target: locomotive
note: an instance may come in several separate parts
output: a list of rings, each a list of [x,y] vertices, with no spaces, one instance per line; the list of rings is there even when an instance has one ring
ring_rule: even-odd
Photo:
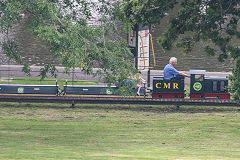
[[[27,95],[25,94],[32,95],[44,95],[42,94],[51,95],[55,95],[59,96],[60,94],[69,96],[74,95],[97,96],[118,96],[115,91],[119,88],[116,86],[111,86],[110,90],[109,87],[104,85],[68,85],[64,85],[64,89],[60,91],[58,84],[54,85],[29,85],[7,84],[0,84],[0,94],[10,94]],[[190,99],[207,99],[209,98],[230,100],[230,95],[227,90],[228,84],[228,79],[224,77],[205,77],[205,70],[190,70]],[[162,77],[153,77],[153,88],[151,94],[153,99],[167,98],[169,99],[174,98],[174,99],[178,98],[182,99],[186,97],[184,88],[185,82],[184,84],[184,79],[180,80],[167,80]],[[145,96],[145,89],[146,88],[142,87],[140,93],[141,96]],[[132,91],[136,93],[136,89]]]
[[[206,99],[211,98],[222,99],[226,99],[230,100],[230,95],[227,90],[228,86],[228,79],[224,77],[206,77],[205,74],[206,70],[190,70],[190,98],[193,99]],[[185,96],[184,84],[184,80],[166,80],[162,77],[154,77],[153,80],[153,87],[152,98],[184,98]]]

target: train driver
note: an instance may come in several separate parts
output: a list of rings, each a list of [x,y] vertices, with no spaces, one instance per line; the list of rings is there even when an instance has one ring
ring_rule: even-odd
[[[175,69],[175,67],[177,64],[177,58],[173,57],[171,57],[169,61],[169,64],[166,65],[164,69],[164,79],[168,80],[175,79],[185,79],[183,78],[188,77],[190,78],[191,77],[186,74],[181,72],[179,72],[179,71]]]

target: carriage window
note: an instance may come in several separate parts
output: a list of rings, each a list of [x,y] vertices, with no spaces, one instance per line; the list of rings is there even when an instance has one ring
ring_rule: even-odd
[[[204,80],[203,75],[195,75],[195,80],[198,81],[203,81]]]
[[[217,81],[213,81],[213,92],[216,92],[217,90]]]
[[[221,81],[220,84],[220,90],[222,93],[225,89],[225,85],[224,81]]]

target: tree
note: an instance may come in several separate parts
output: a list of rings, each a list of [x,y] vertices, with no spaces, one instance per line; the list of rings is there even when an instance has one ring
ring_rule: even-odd
[[[125,41],[118,34],[113,15],[113,7],[109,0],[97,0],[95,3],[87,0],[0,0],[0,32],[5,35],[5,39],[1,44],[3,51],[11,58],[22,64],[21,56],[19,56],[18,44],[8,36],[9,32],[24,18],[28,17],[28,30],[36,37],[46,43],[51,54],[58,59],[65,68],[66,72],[69,73],[70,69],[78,67],[87,74],[97,75],[104,78],[104,80],[110,84],[123,79],[131,75],[136,71],[133,64],[131,63],[132,55]],[[46,77],[46,73],[50,72],[55,76],[56,68],[51,64],[47,64],[41,70],[41,74],[42,78]],[[92,72],[94,67],[98,67],[100,68],[96,73]],[[25,64],[23,69],[29,71],[29,67]],[[93,19],[95,23],[91,23]]]
[[[163,36],[158,39],[159,43],[162,45],[163,49],[171,49],[173,42],[177,41],[177,47],[183,47],[185,53],[189,53],[194,45],[201,40],[205,41],[208,40],[213,43],[214,47],[210,45],[205,47],[206,53],[212,56],[216,54],[218,49],[220,53],[217,60],[223,61],[229,57],[235,60],[235,66],[233,70],[232,75],[230,78],[231,82],[231,86],[230,90],[233,94],[236,101],[240,103],[240,53],[240,46],[234,42],[240,39],[239,25],[240,11],[240,0],[234,0],[179,0],[180,7],[177,14],[169,19],[169,24]],[[123,2],[119,3],[119,7],[123,14],[119,14],[119,16],[128,26],[134,25],[138,23],[143,24],[149,23],[154,24],[159,23],[161,19],[169,10],[173,9],[176,2],[176,0],[123,0]]]

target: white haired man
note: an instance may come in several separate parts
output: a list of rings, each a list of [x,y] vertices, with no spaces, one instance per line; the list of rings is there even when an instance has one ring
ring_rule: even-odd
[[[175,69],[175,67],[177,64],[177,58],[173,57],[171,57],[169,61],[169,64],[166,65],[164,69],[164,79],[170,80],[173,79],[184,79],[184,77],[189,77],[189,78],[191,77],[186,74],[181,72],[179,72],[179,71]]]

